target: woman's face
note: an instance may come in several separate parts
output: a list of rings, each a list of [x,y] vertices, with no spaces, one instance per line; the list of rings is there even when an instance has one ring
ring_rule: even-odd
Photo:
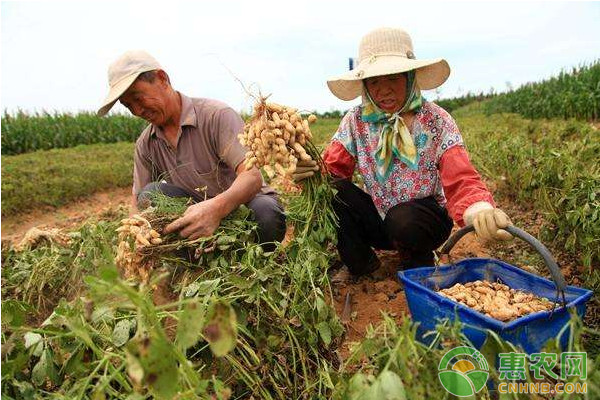
[[[396,74],[373,77],[365,79],[365,84],[371,98],[380,109],[386,112],[391,113],[397,112],[401,109],[405,102],[407,94],[406,91],[407,79],[406,74]]]

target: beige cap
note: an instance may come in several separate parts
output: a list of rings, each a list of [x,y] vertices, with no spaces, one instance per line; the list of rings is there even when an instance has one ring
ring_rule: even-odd
[[[362,38],[359,47],[358,67],[340,76],[327,81],[328,87],[335,96],[343,100],[351,100],[362,94],[362,80],[371,77],[393,74],[416,70],[416,82],[418,87],[424,90],[436,88],[445,82],[450,73],[450,68],[445,59],[416,60],[413,49],[412,40],[406,31],[396,28],[379,28],[370,32]]]
[[[109,66],[108,70],[109,92],[102,105],[96,113],[100,116],[105,115],[112,107],[119,98],[131,85],[141,73],[154,70],[162,69],[161,65],[151,55],[144,51],[137,50],[128,51],[123,54]]]

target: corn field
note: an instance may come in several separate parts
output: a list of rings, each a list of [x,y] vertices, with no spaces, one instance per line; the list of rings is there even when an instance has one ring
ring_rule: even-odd
[[[575,68],[570,71],[563,71],[556,77],[540,82],[527,84],[513,91],[496,96],[485,103],[485,110],[487,114],[503,112],[517,113],[528,118],[575,118],[589,120],[598,120],[600,116],[600,61],[590,64]]]
[[[84,144],[107,143],[112,143],[124,141],[134,142],[146,125],[145,121],[125,115],[112,115],[104,118],[98,117],[95,113],[84,112],[73,115],[69,113],[38,113],[31,115],[21,112],[10,114],[5,111],[1,121],[2,135],[1,139],[2,155],[12,155],[42,150],[73,147]]]

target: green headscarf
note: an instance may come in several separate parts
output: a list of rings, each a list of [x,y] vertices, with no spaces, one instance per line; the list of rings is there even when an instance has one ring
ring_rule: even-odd
[[[392,160],[394,155],[409,166],[408,167],[414,170],[418,169],[418,162],[419,158],[417,150],[409,130],[400,114],[410,111],[415,111],[421,108],[423,100],[419,90],[416,86],[416,75],[414,70],[406,72],[407,80],[407,91],[408,95],[405,103],[401,109],[394,113],[387,113],[378,108],[370,96],[366,87],[363,88],[363,99],[362,120],[365,122],[380,124],[379,132],[380,138],[375,155],[375,159],[377,164],[377,174],[381,179],[386,180],[391,172]]]

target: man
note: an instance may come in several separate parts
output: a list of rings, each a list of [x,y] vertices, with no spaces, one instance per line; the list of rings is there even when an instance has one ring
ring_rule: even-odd
[[[246,149],[239,143],[237,136],[243,129],[243,120],[235,111],[222,102],[204,98],[190,98],[173,89],[168,75],[154,58],[144,51],[127,51],[109,66],[108,73],[110,91],[98,113],[104,116],[116,102],[120,101],[132,114],[145,120],[150,124],[141,134],[136,143],[134,161],[132,198],[133,209],[147,205],[149,193],[159,191],[169,196],[192,198],[196,203],[187,208],[183,216],[169,224],[165,229],[165,233],[179,231],[181,236],[192,239],[213,234],[223,218],[243,203],[252,209],[258,228],[259,241],[265,243],[282,240],[285,232],[285,216],[274,191],[265,185],[258,169],[245,170],[244,162]]]

